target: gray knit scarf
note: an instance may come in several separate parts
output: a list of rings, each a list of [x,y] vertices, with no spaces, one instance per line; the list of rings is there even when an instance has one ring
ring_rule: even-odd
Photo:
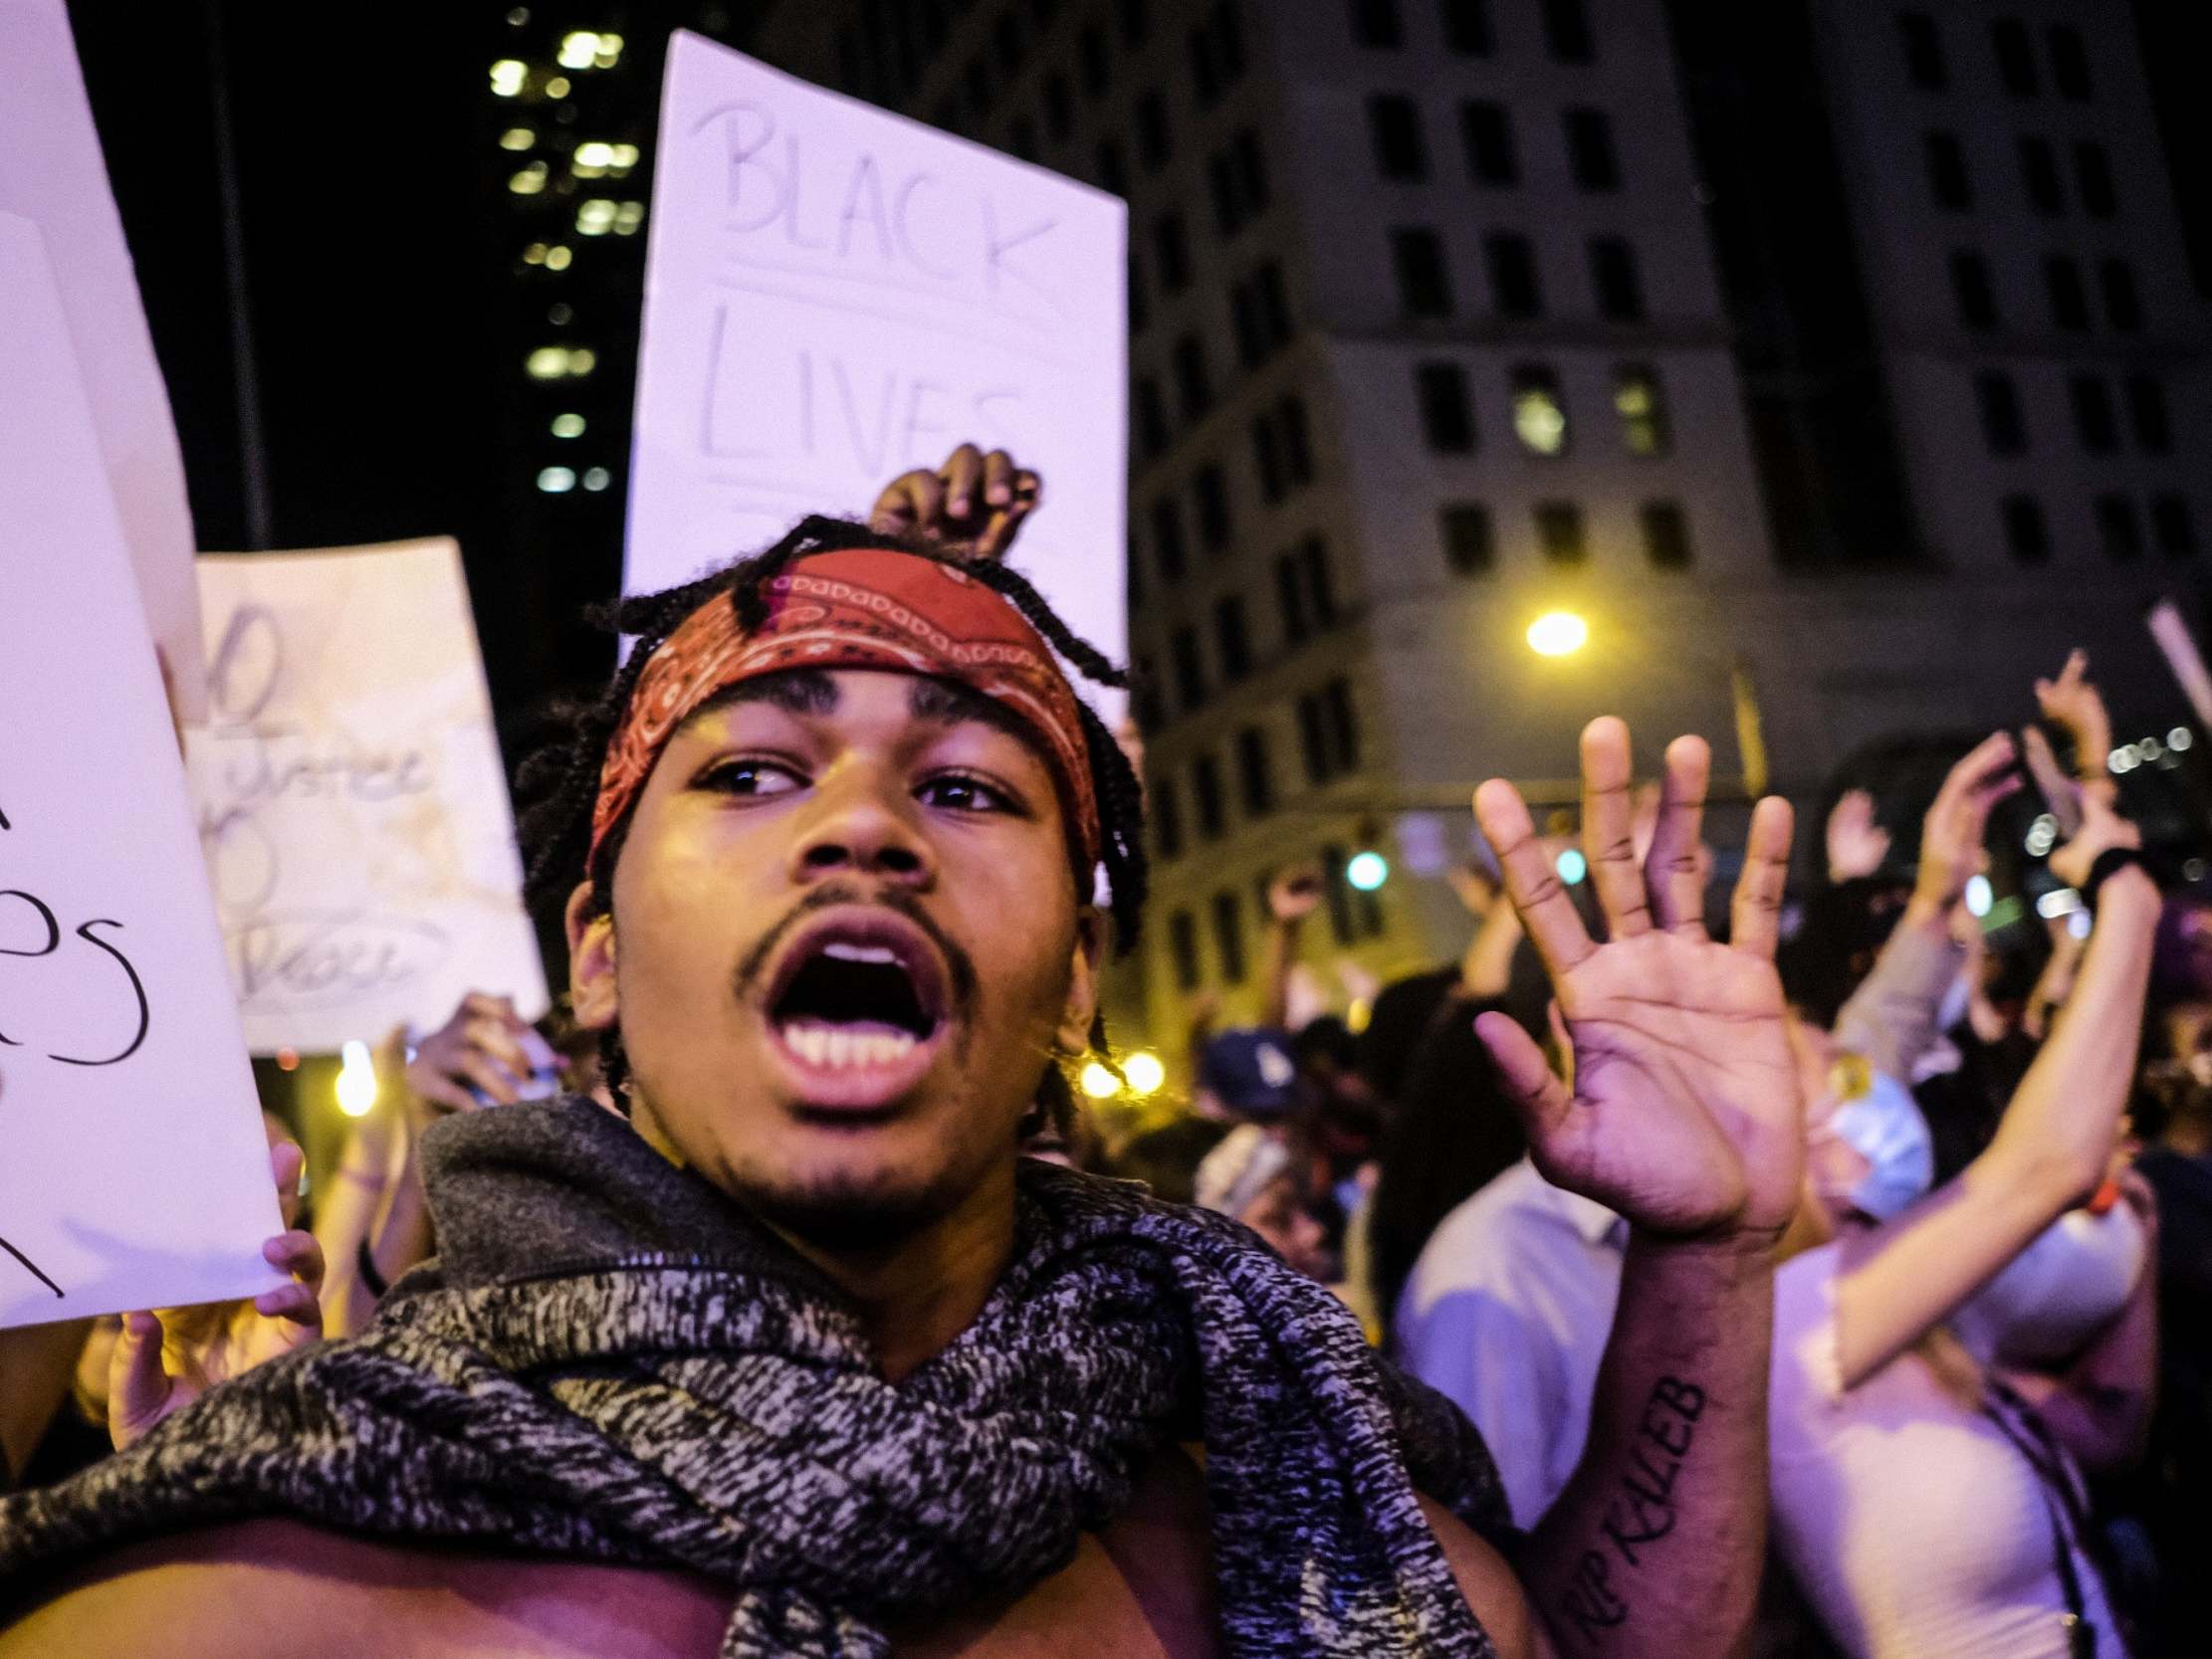
[[[612,1114],[574,1098],[460,1117],[431,1132],[424,1163],[443,1254],[396,1286],[365,1336],[301,1351],[219,1387],[128,1450],[59,1487],[0,1501],[0,1585],[16,1585],[138,1538],[271,1514],[418,1545],[443,1540],[550,1555],[694,1569],[732,1586],[725,1659],[882,1659],[887,1621],[932,1617],[1042,1580],[1127,1502],[1134,1465],[1164,1443],[1203,1438],[1223,1642],[1230,1655],[1489,1657],[1492,1653],[1417,1504],[1417,1486],[1494,1539],[1509,1528],[1494,1466],[1457,1410],[1374,1357],[1350,1313],[1228,1221],[1150,1199],[1138,1188],[1023,1161],[1015,1258],[978,1319],[952,1346],[895,1386],[877,1375],[856,1319],[821,1279],[710,1184],[671,1165]]]

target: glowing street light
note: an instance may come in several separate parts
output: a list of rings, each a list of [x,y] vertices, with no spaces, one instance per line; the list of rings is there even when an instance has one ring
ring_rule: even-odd
[[[1555,869],[1561,881],[1568,886],[1578,886],[1587,876],[1588,869],[1586,857],[1580,850],[1571,847],[1561,851],[1555,863]]]
[[[1381,888],[1388,879],[1390,866],[1384,856],[1369,849],[1354,855],[1345,866],[1345,876],[1350,885],[1363,892],[1372,892]]]
[[[1113,1073],[1098,1061],[1092,1061],[1085,1066],[1080,1078],[1080,1085],[1085,1095],[1094,1100],[1106,1100],[1118,1093],[1120,1086]]]
[[[1530,624],[1525,637],[1531,649],[1541,655],[1555,657],[1568,655],[1582,648],[1588,640],[1588,626],[1583,618],[1573,612],[1556,611],[1543,614]]]
[[[373,1065],[366,1042],[352,1040],[343,1043],[341,1066],[335,1085],[336,1101],[341,1112],[348,1117],[359,1118],[367,1115],[375,1103],[377,1088]]]
[[[1136,1051],[1124,1057],[1122,1069],[1131,1094],[1138,1096],[1148,1096],[1158,1091],[1165,1081],[1165,1068],[1159,1057],[1148,1051]]]

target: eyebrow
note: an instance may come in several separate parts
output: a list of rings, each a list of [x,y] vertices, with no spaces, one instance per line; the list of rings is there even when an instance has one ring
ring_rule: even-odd
[[[766,703],[792,715],[821,717],[835,714],[841,702],[840,688],[828,670],[794,669],[762,676],[728,687],[704,701],[685,722],[743,704]],[[915,675],[908,688],[909,715],[918,720],[947,725],[970,721],[989,726],[1041,751],[1041,744],[1025,722],[980,692],[960,682]]]

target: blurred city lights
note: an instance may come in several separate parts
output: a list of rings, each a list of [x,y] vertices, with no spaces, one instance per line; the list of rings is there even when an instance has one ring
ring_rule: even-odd
[[[613,226],[617,211],[615,202],[609,199],[595,198],[585,200],[578,205],[574,227],[581,236],[596,236],[606,234]]]
[[[1567,431],[1567,419],[1554,390],[1548,386],[1526,385],[1516,390],[1513,397],[1513,418],[1516,434],[1532,453],[1548,456],[1558,455],[1564,449]]]
[[[566,269],[572,259],[572,251],[564,245],[554,245],[547,249],[544,262],[548,269],[556,271]]]
[[[503,59],[490,66],[490,84],[492,93],[497,97],[508,98],[516,97],[523,91],[528,75],[527,65],[517,60]]]
[[[1555,611],[1544,614],[1530,624],[1526,636],[1528,646],[1542,656],[1564,656],[1577,651],[1587,642],[1588,628],[1584,619],[1572,612]]]
[[[1372,892],[1381,888],[1388,879],[1389,865],[1384,856],[1371,849],[1354,855],[1348,862],[1345,869],[1346,880],[1355,888],[1364,892]]]
[[[1555,869],[1562,882],[1569,886],[1579,885],[1587,876],[1587,861],[1582,852],[1574,848],[1562,850],[1555,863]]]
[[[555,100],[564,99],[571,90],[570,83],[565,77],[555,76],[547,82],[544,89],[547,97]]]
[[[2081,895],[2071,887],[2052,891],[2041,896],[2036,902],[2036,909],[2039,916],[2049,921],[2084,909]]]
[[[581,479],[582,487],[585,491],[595,493],[602,492],[607,489],[611,481],[611,476],[607,468],[601,467],[592,467],[584,472]]]
[[[1128,1055],[1123,1060],[1123,1072],[1131,1094],[1139,1096],[1149,1096],[1161,1088],[1165,1080],[1165,1068],[1158,1056],[1148,1051],[1139,1050]]]
[[[290,1073],[296,1070],[300,1063],[300,1057],[296,1049],[289,1047],[281,1047],[273,1058],[280,1071]]]
[[[340,1111],[349,1117],[363,1117],[370,1111],[376,1100],[377,1086],[369,1049],[364,1041],[350,1040],[343,1044],[341,1066],[335,1084],[336,1101]]]
[[[511,176],[507,184],[511,192],[523,195],[538,194],[546,187],[549,169],[543,160],[532,162]]]
[[[577,481],[574,471],[565,467],[548,467],[540,472],[537,478],[537,488],[542,492],[552,494],[567,493],[573,489]]]
[[[573,438],[581,435],[586,429],[585,417],[575,413],[563,413],[554,417],[551,425],[552,434],[560,438]]]
[[[1968,913],[1975,918],[1986,918],[1991,911],[1994,899],[1993,890],[1987,876],[1976,874],[1968,879],[1964,893],[1964,900]]]
[[[1109,1099],[1119,1092],[1119,1083],[1111,1071],[1098,1061],[1092,1061],[1085,1066],[1080,1079],[1081,1088],[1087,1097],[1096,1100]]]
[[[535,141],[536,136],[534,131],[527,127],[518,126],[510,128],[503,132],[499,141],[502,148],[512,151],[524,150],[531,147]]]
[[[2167,746],[2173,751],[2185,751],[2191,747],[2193,742],[2193,734],[2186,726],[2177,726],[2170,729],[2166,737]]]
[[[557,53],[557,62],[561,67],[574,70],[609,69],[617,64],[623,45],[622,37],[617,34],[586,31],[571,31],[562,38]]]

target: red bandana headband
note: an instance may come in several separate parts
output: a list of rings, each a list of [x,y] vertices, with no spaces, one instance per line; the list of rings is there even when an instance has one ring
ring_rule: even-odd
[[[742,632],[729,593],[718,593],[683,621],[650,656],[608,747],[593,815],[590,860],[636,800],[669,737],[693,713],[732,686],[769,674],[801,669],[876,669],[944,679],[967,686],[1005,709],[1041,741],[1055,768],[1087,863],[1095,867],[1102,849],[1101,825],[1076,695],[1045,642],[1009,599],[955,567],[893,548],[857,548],[801,556],[763,585],[769,615],[755,632]]]

